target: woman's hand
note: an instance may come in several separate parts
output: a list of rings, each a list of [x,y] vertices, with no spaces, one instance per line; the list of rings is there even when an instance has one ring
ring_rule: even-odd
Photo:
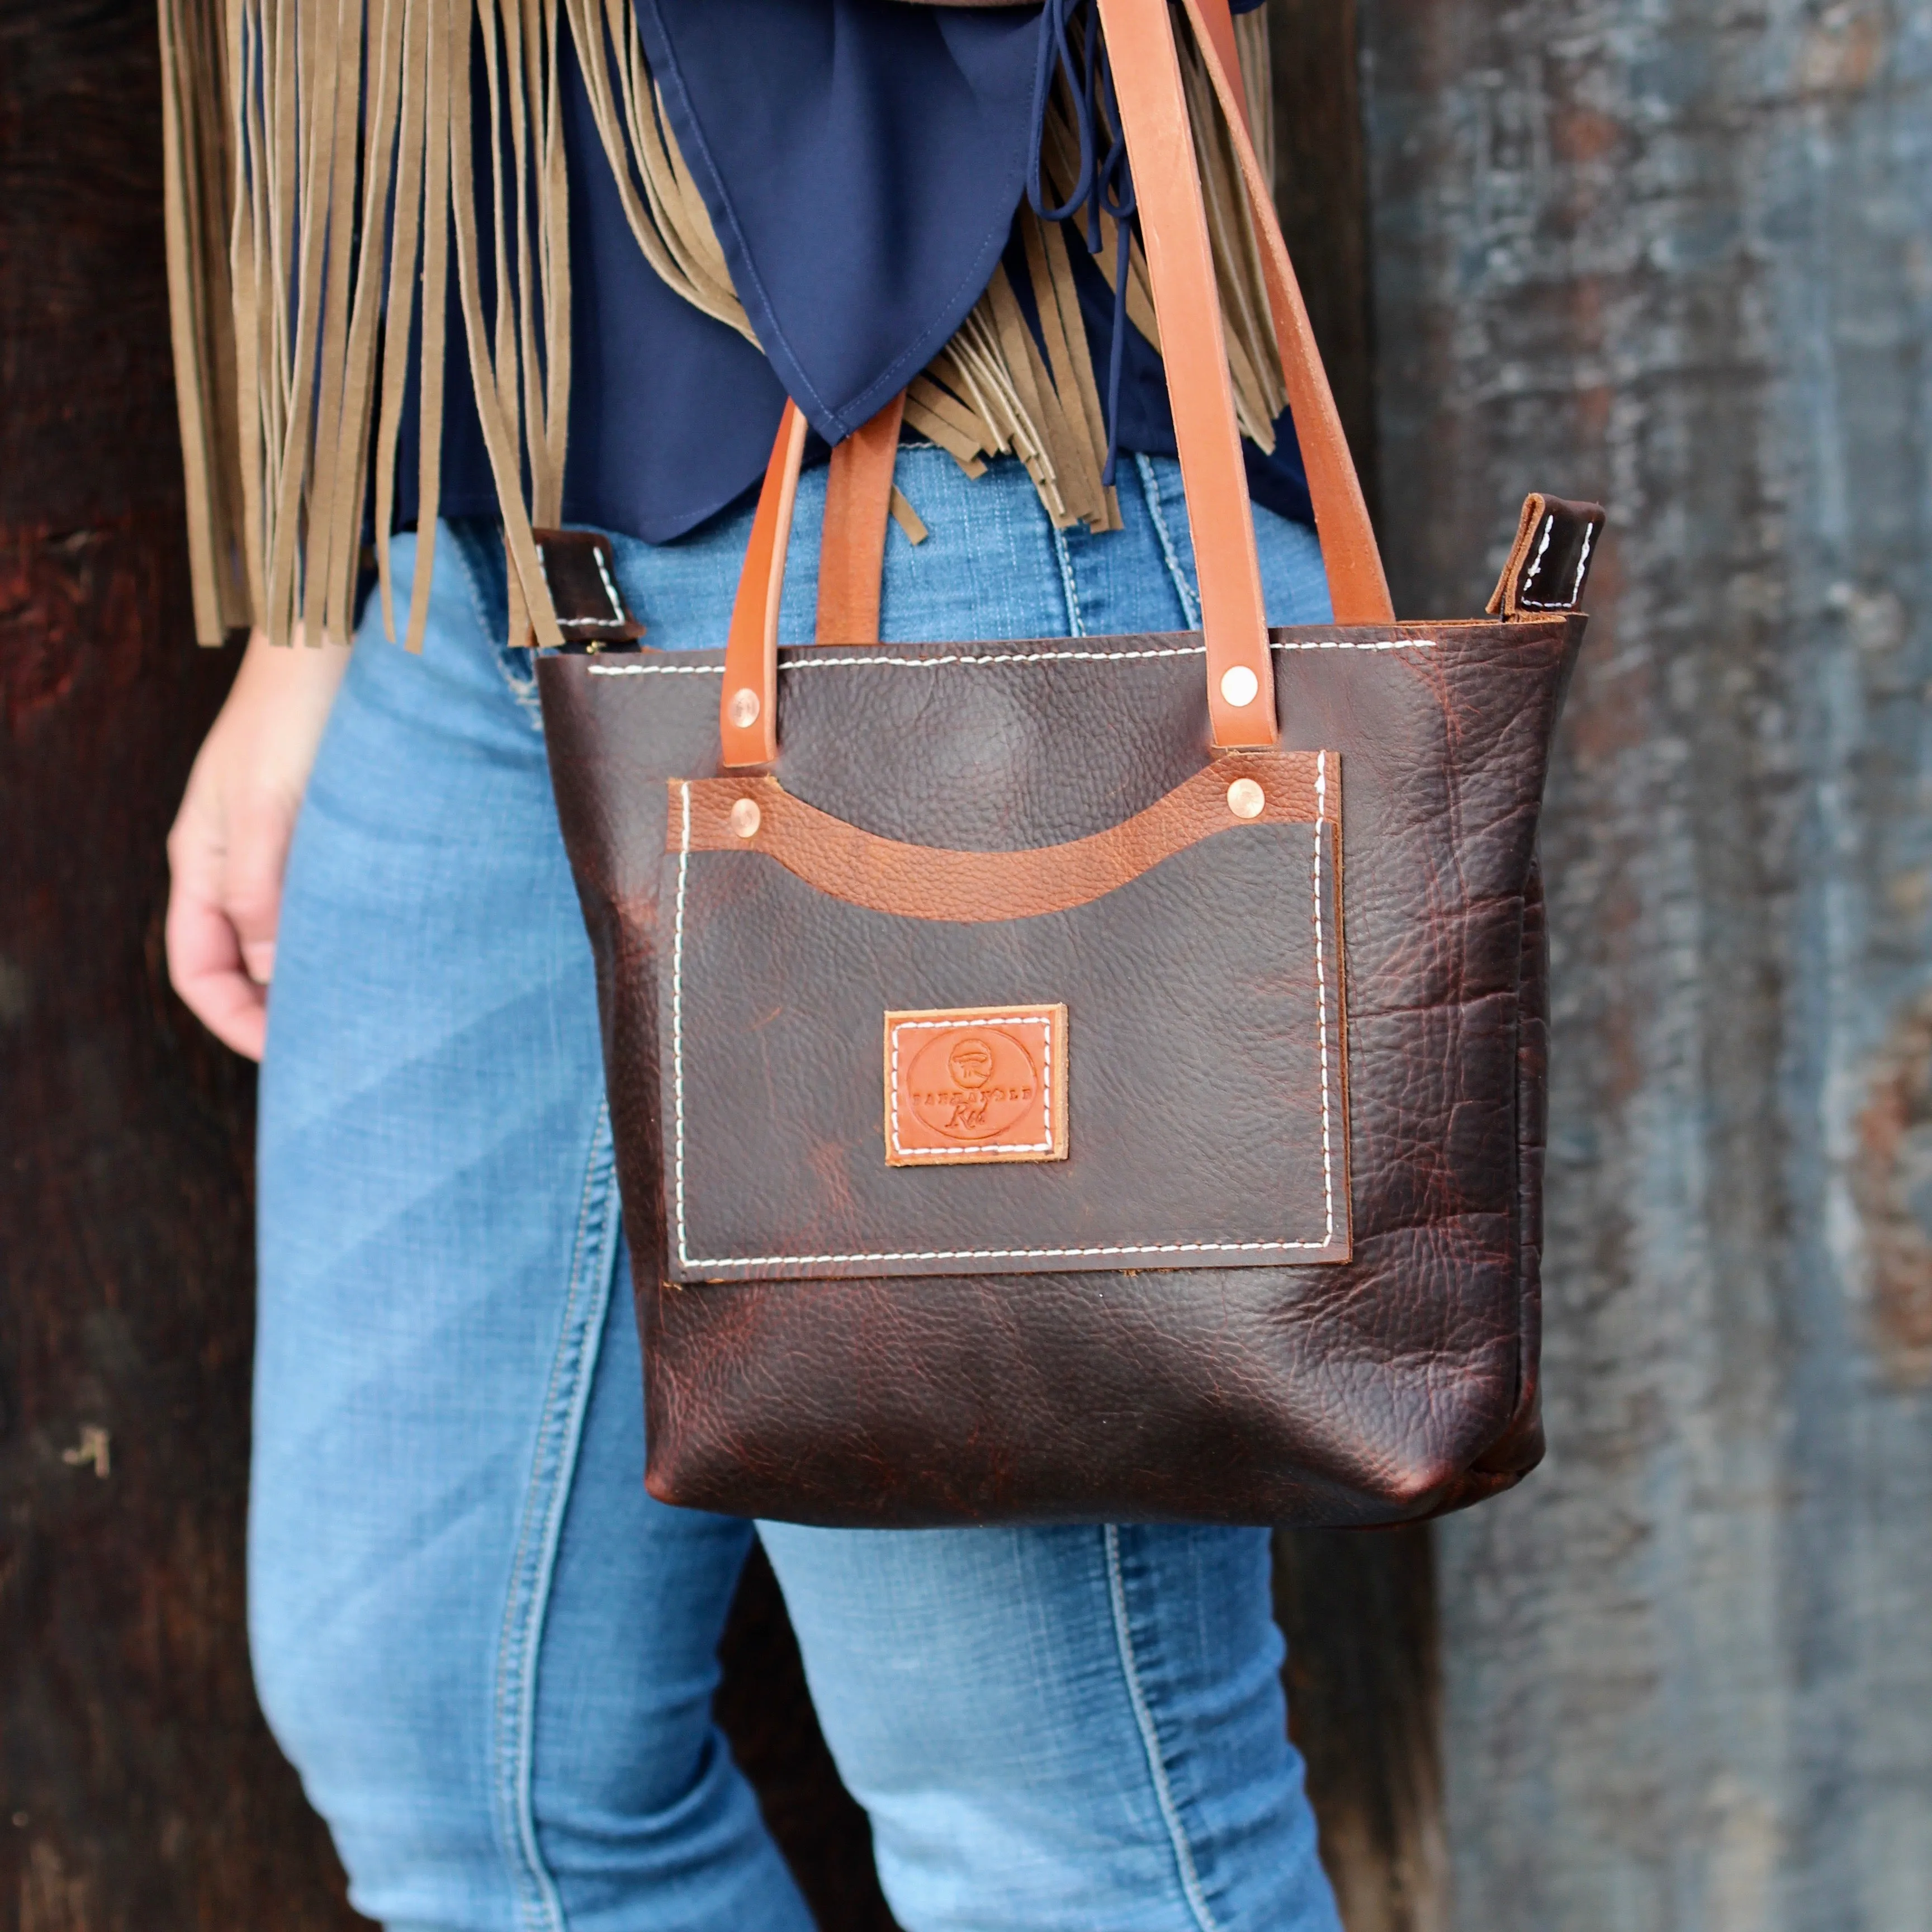
[[[298,810],[336,692],[349,662],[349,650],[338,646],[275,647],[259,632],[251,638],[230,695],[199,752],[167,843],[172,881],[165,931],[170,980],[188,1007],[226,1046],[256,1060],[262,1054],[284,868]]]

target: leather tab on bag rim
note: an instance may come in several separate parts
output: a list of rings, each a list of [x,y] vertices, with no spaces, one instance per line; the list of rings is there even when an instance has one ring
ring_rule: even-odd
[[[532,531],[538,560],[566,646],[591,648],[634,643],[645,635],[646,628],[628,610],[616,580],[613,550],[608,538],[593,531],[539,529]]]
[[[1486,607],[1487,614],[1509,620],[1569,612],[1580,608],[1606,514],[1602,506],[1532,493],[1526,499],[1516,536],[1497,585]]]

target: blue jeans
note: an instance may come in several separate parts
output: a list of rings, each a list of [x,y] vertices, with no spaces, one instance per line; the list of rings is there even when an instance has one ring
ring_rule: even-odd
[[[628,1297],[588,951],[551,802],[528,655],[504,648],[501,562],[484,532],[441,528],[422,657],[386,644],[372,612],[333,716],[302,814],[286,881],[260,1111],[260,1312],[250,1533],[251,1640],[268,1717],[337,1839],[359,1909],[399,1932],[795,1932],[808,1916],[711,1718],[717,1640],[751,1536],[761,1536],[785,1594],[824,1730],[844,1779],[870,1814],[883,1886],[906,1931],[1336,1932],[1297,1756],[1287,1742],[1264,1532],[1148,1526],[852,1532],[739,1522],[663,1506],[644,1492],[640,1364]],[[1194,618],[1191,548],[1172,464],[1122,464],[1123,534],[1055,536],[1016,464],[969,484],[938,452],[910,448],[899,477],[933,534],[917,550],[891,532],[882,608],[888,638],[1049,635],[1181,628]],[[661,647],[720,643],[749,520],[731,512],[677,544],[616,544],[622,587]],[[1278,622],[1327,615],[1312,537],[1262,514],[1263,557]],[[783,631],[809,637],[824,470],[802,488]],[[398,553],[406,596],[416,545]]]

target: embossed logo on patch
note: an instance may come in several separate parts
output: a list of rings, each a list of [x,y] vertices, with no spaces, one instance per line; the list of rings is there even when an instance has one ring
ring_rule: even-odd
[[[1056,1004],[888,1012],[885,1019],[885,1140],[889,1166],[1061,1160],[1066,1156],[1066,1009]]]

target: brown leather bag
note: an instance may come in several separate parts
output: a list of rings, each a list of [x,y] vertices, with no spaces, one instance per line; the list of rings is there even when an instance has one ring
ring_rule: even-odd
[[[596,958],[609,1087],[645,1352],[650,1490],[667,1501],[742,1514],[860,1526],[1131,1519],[1370,1525],[1455,1508],[1513,1484],[1540,1456],[1536,1384],[1544,1039],[1544,929],[1534,840],[1552,734],[1584,621],[1575,611],[1602,512],[1532,497],[1489,621],[1396,624],[1361,496],[1252,146],[1239,142],[1335,604],[1334,625],[1269,632],[1168,0],[1101,0],[1170,382],[1203,606],[1202,634],[777,650],[776,610],[805,424],[787,411],[724,652],[551,654],[538,670],[556,797]],[[834,454],[820,638],[877,638],[877,580],[898,418],[892,410]],[[1243,124],[1224,0],[1186,0],[1226,114]]]

